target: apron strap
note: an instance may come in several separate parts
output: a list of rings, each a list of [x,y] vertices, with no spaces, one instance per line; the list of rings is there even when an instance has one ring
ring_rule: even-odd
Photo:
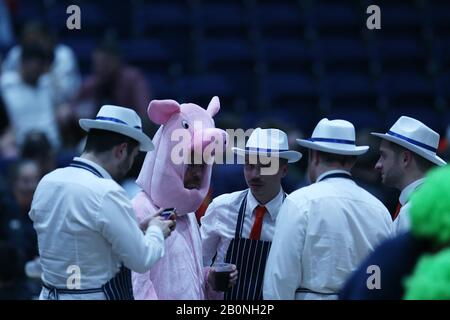
[[[249,190],[248,189],[245,193],[244,191],[243,201],[242,199],[239,211],[238,216],[235,233],[235,239],[237,239],[241,238],[243,227],[245,215],[245,213],[247,205],[247,199]]]

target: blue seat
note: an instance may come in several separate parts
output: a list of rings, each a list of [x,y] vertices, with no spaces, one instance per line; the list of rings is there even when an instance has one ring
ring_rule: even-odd
[[[150,86],[150,90],[153,99],[174,99],[174,90],[173,85],[169,78],[166,74],[162,73],[147,73],[146,78]]]
[[[365,25],[365,20],[366,16],[362,10],[360,10],[359,6],[346,5],[342,3],[319,3],[312,6],[306,13],[306,18],[307,24],[311,27],[321,30],[327,29],[328,30],[338,30],[358,28],[363,25]]]
[[[129,63],[138,65],[144,68],[151,68],[166,69],[171,61],[171,56],[170,54],[159,40],[155,39],[147,39],[142,39],[123,41],[121,43],[122,48],[122,52]]]
[[[213,29],[221,29],[224,31],[232,29],[242,31],[242,29],[246,27],[248,19],[242,6],[236,3],[212,3],[214,4],[204,3],[194,11],[194,21],[196,25],[205,30],[206,34]]]
[[[295,34],[299,35],[302,31],[304,23],[301,13],[301,9],[298,4],[276,3],[264,4],[266,3],[257,5],[252,14],[255,23],[265,35],[284,35]]]
[[[227,73],[232,72],[247,71],[253,68],[254,58],[254,53],[248,42],[243,39],[237,38],[230,38],[228,39],[208,39],[201,42],[199,46],[199,61],[204,64],[209,71],[218,71]]]
[[[167,31],[168,28],[175,28],[178,30],[185,29],[191,22],[191,15],[190,8],[183,3],[157,3],[153,4],[143,4],[135,7],[133,11],[133,20],[136,34],[141,34],[146,33],[153,34],[156,32],[162,32]]]
[[[326,117],[330,119],[340,119],[350,121],[354,125],[356,130],[358,131],[362,129],[377,129],[383,126],[384,121],[383,115],[376,111],[375,110],[366,108],[363,104],[359,108],[351,107],[335,107],[331,108],[331,110],[327,112]]]
[[[375,94],[375,90],[372,82],[370,78],[364,73],[358,73],[339,72],[335,73],[331,73],[327,74],[321,79],[320,84],[321,92],[327,96],[331,98],[350,97],[373,97]]]
[[[258,48],[259,52],[259,55],[264,63],[268,65],[270,72],[288,72],[305,70],[307,68],[312,64],[312,54],[310,49],[305,43],[300,41],[296,38],[288,38],[272,37],[274,38],[269,38],[262,42]]]
[[[364,42],[360,38],[354,37],[344,37],[322,37],[316,41],[315,41],[313,46],[315,55],[319,58],[325,61],[343,61],[347,60],[351,61],[367,59],[368,55],[367,49]]]
[[[317,89],[313,80],[308,75],[300,74],[273,74],[265,78],[261,79],[261,95],[266,96],[273,100],[281,99],[286,98],[290,98],[294,99],[302,97],[314,97],[317,93]]]
[[[182,100],[187,101],[191,101],[197,99],[203,99],[207,100],[216,95],[223,99],[232,99],[236,94],[234,90],[233,85],[226,77],[218,74],[205,74],[203,75],[187,75],[182,77],[176,81],[175,87]]]
[[[413,99],[417,97],[432,97],[435,93],[435,86],[432,79],[426,78],[423,74],[411,72],[392,72],[383,74],[376,84],[377,89],[381,95],[394,98],[400,97]]]

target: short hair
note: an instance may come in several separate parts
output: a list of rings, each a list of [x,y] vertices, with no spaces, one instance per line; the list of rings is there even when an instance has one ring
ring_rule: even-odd
[[[26,134],[24,142],[21,149],[21,157],[29,159],[42,159],[52,155],[54,151],[52,146],[47,136],[44,132],[36,130],[31,130]]]
[[[437,165],[434,163],[424,158],[412,151],[404,147],[394,143],[390,142],[389,141],[389,145],[396,155],[398,155],[402,152],[407,151],[411,152],[419,170],[424,173]]]
[[[357,160],[357,156],[347,155],[335,154],[316,150],[320,158],[324,160],[327,163],[333,163],[337,162],[341,165],[345,165],[349,163],[354,162]]]
[[[133,149],[139,145],[139,142],[127,136],[115,132],[104,130],[95,129],[91,129],[88,133],[84,152],[89,152],[100,153],[108,151],[113,149],[114,147],[123,143],[127,143],[127,150],[130,155]]]

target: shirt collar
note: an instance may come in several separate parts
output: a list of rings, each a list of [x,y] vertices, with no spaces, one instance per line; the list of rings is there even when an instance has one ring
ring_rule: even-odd
[[[351,174],[347,171],[343,170],[330,170],[323,173],[317,178],[316,182],[320,182],[322,180],[328,175],[334,174],[337,173],[341,173],[349,175],[351,178]]]
[[[73,161],[77,161],[85,163],[93,167],[97,170],[99,171],[103,178],[108,179],[112,179],[111,175],[102,167],[96,163],[87,159],[79,157],[74,157]]]
[[[420,179],[419,179],[413,182],[404,188],[401,192],[399,199],[399,201],[402,206],[406,204],[408,201],[412,193],[424,182],[424,178]]]
[[[272,219],[273,220],[275,221],[277,217],[279,210],[284,199],[284,192],[282,188],[281,188],[279,193],[271,200],[265,204],[264,205],[266,208]],[[256,207],[261,204],[255,199],[255,198],[250,190],[249,190],[247,198],[247,207],[251,210],[252,214],[253,214]]]

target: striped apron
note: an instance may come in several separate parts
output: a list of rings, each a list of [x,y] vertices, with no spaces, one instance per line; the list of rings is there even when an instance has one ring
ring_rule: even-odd
[[[122,265],[118,273],[106,283],[99,288],[89,289],[63,289],[54,287],[45,283],[42,285],[49,291],[48,295],[48,299],[59,300],[59,294],[82,294],[99,293],[103,292],[107,300],[134,300],[132,285],[131,272],[129,269]],[[86,163],[79,161],[73,160],[69,166],[83,169],[92,173],[100,178],[104,178],[97,169]]]
[[[225,300],[262,300],[262,296],[263,282],[265,267],[271,245],[271,241],[253,240],[241,237],[244,222],[247,200],[248,190],[244,195],[239,211],[234,238],[230,243],[226,255],[225,262],[232,263],[236,265],[239,275],[237,282],[232,288],[225,292],[224,297]]]

